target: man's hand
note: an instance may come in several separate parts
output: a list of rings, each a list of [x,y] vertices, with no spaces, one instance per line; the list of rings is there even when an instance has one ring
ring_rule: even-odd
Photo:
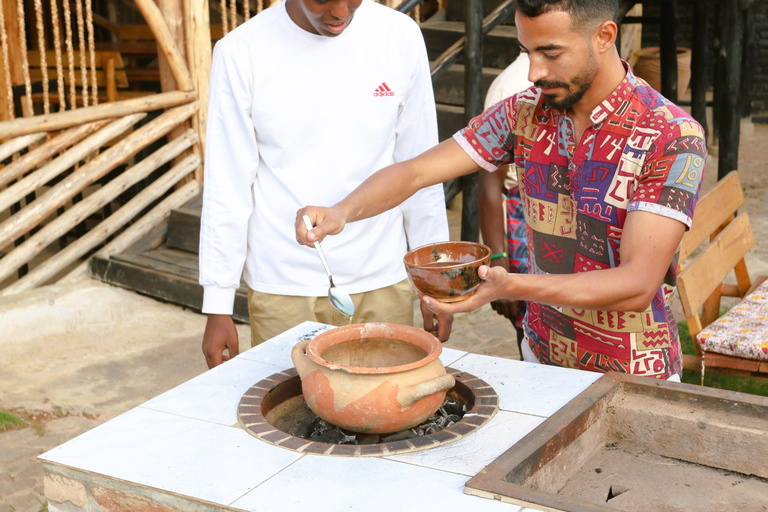
[[[339,233],[344,229],[346,222],[346,216],[341,209],[334,207],[324,207],[308,206],[298,210],[295,222],[296,238],[297,242],[301,245],[312,247],[315,241],[320,242],[328,235],[334,235]],[[311,231],[308,231],[302,219],[303,215],[309,215],[314,227]]]
[[[492,268],[484,265],[479,267],[478,271],[478,275],[484,282],[480,284],[476,291],[470,298],[458,302],[448,303],[439,302],[436,298],[427,296],[422,293],[417,291],[418,296],[427,306],[432,312],[438,315],[452,315],[457,313],[473,311],[485,304],[499,299],[506,296],[509,284],[510,275],[504,268],[498,267]]]
[[[202,344],[202,350],[205,356],[208,367],[212,368],[233,357],[237,356],[239,352],[239,341],[238,334],[231,316],[229,315],[218,315],[212,314],[208,316]],[[226,348],[228,355],[223,353]]]
[[[513,300],[505,298],[501,298],[490,303],[493,310],[513,322],[515,322],[522,306],[521,305],[522,301]],[[492,267],[500,267],[508,271],[509,266],[507,257],[501,257],[491,260],[490,265]]]
[[[435,336],[443,343],[449,339],[452,327],[453,319],[453,314],[434,314],[422,300],[420,303],[420,307],[424,323],[424,329]]]

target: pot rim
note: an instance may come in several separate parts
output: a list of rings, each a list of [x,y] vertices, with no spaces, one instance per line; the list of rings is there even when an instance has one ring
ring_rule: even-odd
[[[474,246],[478,247],[482,250],[483,254],[470,262],[457,262],[454,264],[447,264],[439,267],[441,271],[456,268],[470,266],[483,261],[491,256],[492,252],[490,248],[487,245],[475,242],[461,241],[444,241],[423,245],[411,250],[403,257],[403,261],[406,267],[412,269],[416,269],[425,268],[424,265],[417,265],[408,261],[409,256],[413,256],[416,252],[425,248],[446,245],[459,245]]]
[[[315,363],[333,370],[341,370],[348,373],[364,375],[390,374],[399,373],[423,367],[429,364],[438,358],[442,352],[442,343],[433,335],[419,328],[399,324],[387,323],[375,323],[371,322],[338,327],[321,333],[309,342],[306,349],[306,355]],[[388,338],[414,344],[425,350],[427,354],[424,358],[408,364],[388,367],[358,367],[341,365],[327,361],[320,354],[335,345],[369,338]]]

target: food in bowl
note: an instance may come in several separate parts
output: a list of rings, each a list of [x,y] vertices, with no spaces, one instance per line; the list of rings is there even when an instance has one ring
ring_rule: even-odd
[[[425,294],[434,297],[442,302],[454,302],[467,299],[474,293],[482,281],[478,275],[478,270],[481,265],[489,265],[492,250],[485,245],[473,242],[451,241],[431,244],[420,247],[408,252],[403,259],[409,278],[416,289]]]

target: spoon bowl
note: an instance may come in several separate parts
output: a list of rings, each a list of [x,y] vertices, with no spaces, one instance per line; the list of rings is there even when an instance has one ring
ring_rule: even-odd
[[[319,256],[330,281],[330,286],[328,292],[328,297],[333,306],[341,313],[346,316],[352,317],[355,312],[355,307],[350,295],[334,285],[331,272],[323,253],[320,242],[315,241],[314,246]],[[305,214],[302,218],[308,231],[314,229],[310,217]]]

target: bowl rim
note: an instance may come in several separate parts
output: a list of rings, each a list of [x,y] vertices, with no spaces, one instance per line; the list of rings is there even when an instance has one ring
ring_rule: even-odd
[[[446,244],[476,246],[480,247],[486,254],[469,262],[458,262],[454,264],[444,265],[438,268],[443,270],[462,267],[481,262],[492,255],[492,251],[489,246],[478,242],[462,241],[443,241],[423,245],[415,248],[407,252],[403,258],[403,262],[406,267],[412,269],[419,269],[430,268],[423,265],[410,264],[407,260],[408,256],[420,250],[428,247],[446,245]]]
[[[438,359],[442,351],[442,343],[434,336],[425,330],[415,327],[400,324],[376,322],[368,322],[337,327],[323,332],[314,337],[307,345],[305,353],[315,363],[333,370],[341,370],[351,374],[369,375],[390,374],[399,373],[423,367]],[[426,344],[429,348],[425,357],[408,364],[386,367],[362,367],[341,365],[328,361],[322,357],[320,352],[325,350],[336,344],[347,343],[369,338],[389,338],[413,344],[423,348]],[[417,343],[394,336],[397,331],[405,331],[412,336]],[[317,346],[330,337],[341,337],[334,343],[321,349]]]

